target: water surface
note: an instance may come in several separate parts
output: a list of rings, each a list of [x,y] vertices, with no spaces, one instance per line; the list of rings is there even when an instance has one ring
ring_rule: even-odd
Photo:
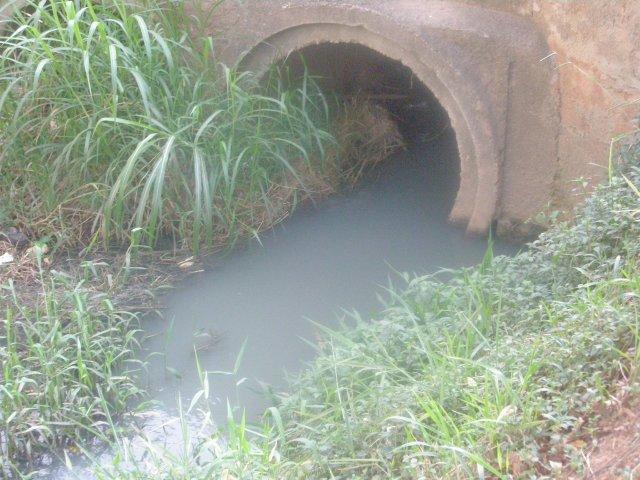
[[[212,266],[204,273],[192,276],[164,299],[167,309],[162,318],[148,316],[144,321],[146,354],[161,352],[149,358],[147,380],[152,397],[165,406],[146,413],[145,434],[170,450],[181,451],[182,437],[175,413],[177,395],[187,406],[190,397],[201,388],[194,347],[202,370],[231,372],[238,367],[235,376],[213,373],[209,377],[212,394],[217,404],[215,421],[226,421],[228,400],[237,417],[245,410],[249,421],[257,421],[271,401],[265,391],[286,389],[286,372],[296,375],[315,355],[313,345],[319,334],[316,324],[336,326],[346,311],[358,310],[363,318],[373,318],[381,308],[377,295],[385,296],[385,288],[390,282],[401,288],[402,281],[397,272],[428,274],[442,269],[474,265],[481,260],[487,248],[487,239],[467,237],[461,229],[448,224],[447,219],[457,188],[457,154],[454,138],[445,136],[438,142],[417,146],[390,159],[353,190],[330,198],[318,205],[299,210],[288,220],[249,245],[226,256],[209,259]],[[50,478],[91,480],[94,475],[80,463],[71,473],[57,468]],[[496,253],[514,253],[518,247],[498,242],[494,247]],[[97,454],[106,465],[112,461],[109,451]],[[193,418],[193,430],[198,430],[198,420]],[[242,349],[241,362],[236,361]]]
[[[473,265],[481,260],[487,248],[487,239],[467,237],[462,229],[447,224],[447,216],[455,196],[456,183],[454,163],[456,159],[455,143],[446,137],[439,142],[423,145],[393,157],[374,172],[355,190],[335,196],[314,207],[306,208],[247,247],[217,261],[206,273],[195,276],[166,298],[167,309],[163,320],[146,320],[145,329],[151,337],[147,342],[148,351],[160,351],[164,354],[150,362],[149,383],[154,397],[170,406],[175,405],[178,392],[187,399],[200,388],[195,348],[202,370],[233,372],[241,349],[243,353],[236,376],[213,374],[209,377],[214,396],[219,404],[217,420],[225,420],[228,402],[239,411],[246,411],[249,420],[257,420],[270,401],[263,392],[286,387],[285,372],[295,375],[314,355],[314,350],[305,340],[313,342],[318,338],[317,327],[308,320],[333,327],[345,311],[357,310],[364,317],[371,317],[381,307],[377,297],[390,282],[402,285],[397,272],[428,274],[440,269]],[[494,248],[499,253],[512,253],[515,247],[499,243]]]

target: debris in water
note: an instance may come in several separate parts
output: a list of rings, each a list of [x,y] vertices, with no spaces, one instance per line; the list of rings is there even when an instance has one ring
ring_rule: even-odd
[[[178,266],[180,269],[187,270],[194,266],[193,256],[188,258],[178,264]]]

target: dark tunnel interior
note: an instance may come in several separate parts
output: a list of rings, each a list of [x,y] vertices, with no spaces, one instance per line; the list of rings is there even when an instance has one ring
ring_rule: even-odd
[[[335,92],[339,98],[362,98],[386,109],[394,120],[403,136],[409,152],[427,164],[434,177],[446,196],[445,208],[450,210],[459,186],[460,162],[456,139],[448,114],[433,94],[415,75],[410,68],[365,46],[349,43],[322,43],[308,46],[289,55],[279,66],[291,82],[301,78],[306,70],[326,92]]]

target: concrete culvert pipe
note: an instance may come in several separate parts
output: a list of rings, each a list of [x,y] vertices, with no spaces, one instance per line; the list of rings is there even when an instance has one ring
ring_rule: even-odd
[[[557,72],[553,60],[539,61],[549,57],[550,48],[533,23],[517,15],[480,6],[453,1],[419,0],[370,0],[336,1],[300,0],[286,2],[257,0],[227,0],[217,10],[204,34],[216,37],[220,55],[225,63],[260,72],[303,51],[310,62],[322,63],[330,55],[343,68],[342,81],[372,83],[389,80],[389,72],[399,72],[393,65],[401,65],[443,109],[455,133],[459,154],[459,188],[450,215],[450,221],[464,225],[469,233],[485,234],[495,221],[503,231],[516,229],[547,206],[554,199],[554,181],[558,173],[559,104],[556,83]],[[0,19],[5,19],[23,1],[11,0],[0,13]],[[376,54],[380,70],[366,70],[373,64],[364,60]],[[219,2],[197,1],[198,11]]]
[[[278,65],[277,72],[281,72],[280,81],[291,81],[297,84],[307,72],[326,92],[335,92],[345,104],[343,115],[338,115],[335,133],[346,149],[346,161],[372,165],[385,158],[393,149],[393,145],[403,144],[433,167],[432,171],[441,185],[445,186],[443,205],[451,207],[459,189],[460,165],[456,138],[448,114],[436,98],[413,73],[408,67],[367,47],[354,43],[320,43],[308,46],[292,53]],[[349,135],[363,129],[368,142],[357,153],[350,150],[360,148],[350,143]],[[442,155],[435,159],[432,155],[423,158],[420,151],[430,151],[429,143],[437,142]],[[340,138],[343,131],[346,137]]]
[[[349,89],[367,81],[374,90],[376,81],[388,82],[390,73],[397,74],[396,64],[404,67],[444,110],[456,135],[460,160],[458,193],[450,215],[450,221],[464,225],[470,234],[484,234],[496,220],[503,231],[517,227],[544,208],[552,198],[557,162],[558,105],[553,64],[540,62],[548,53],[548,47],[533,25],[516,16],[456,2],[392,1],[322,2],[294,1],[283,5],[260,1],[227,2],[209,33],[218,37],[223,57],[227,63],[238,63],[242,68],[260,72],[303,53],[310,65],[321,70],[339,66],[341,72],[328,72]],[[368,61],[377,54],[378,62]]]

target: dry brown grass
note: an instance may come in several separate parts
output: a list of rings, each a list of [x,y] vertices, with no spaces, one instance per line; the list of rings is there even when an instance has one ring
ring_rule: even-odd
[[[352,185],[358,182],[366,170],[380,163],[396,152],[406,147],[403,137],[390,112],[384,108],[365,98],[356,96],[346,100],[342,107],[340,112],[335,121],[333,133],[337,140],[338,145],[336,154],[340,160],[339,164],[342,171],[342,179],[348,184]]]
[[[240,210],[245,213],[237,218],[243,232],[252,232],[256,235],[275,226],[288,218],[299,205],[320,200],[334,193],[343,185],[351,187],[358,183],[364,173],[406,146],[404,139],[390,113],[384,108],[363,97],[352,97],[342,102],[334,119],[332,132],[336,139],[335,145],[326,152],[328,159],[326,168],[321,172],[299,159],[292,159],[291,163],[296,173],[286,172],[280,181],[272,183],[265,195],[267,201],[254,202],[245,199],[241,193],[238,197]],[[230,244],[232,239],[222,234],[213,241],[214,249],[220,249]]]

